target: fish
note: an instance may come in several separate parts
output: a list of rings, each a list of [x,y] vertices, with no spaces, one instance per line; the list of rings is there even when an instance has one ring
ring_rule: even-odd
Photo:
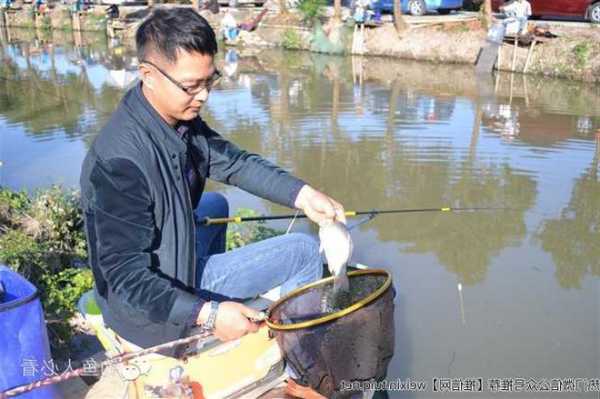
[[[324,253],[327,260],[329,270],[334,278],[334,283],[333,290],[334,294],[349,290],[349,282],[346,271],[348,262],[352,256],[353,244],[348,228],[344,223],[329,219],[325,219],[319,223],[320,252]]]

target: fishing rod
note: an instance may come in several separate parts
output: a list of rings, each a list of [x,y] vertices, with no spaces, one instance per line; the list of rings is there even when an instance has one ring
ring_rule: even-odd
[[[167,349],[171,349],[177,346],[191,343],[208,337],[212,334],[209,332],[201,332],[201,333],[154,346],[149,348],[140,350],[136,352],[125,352],[103,361],[98,367],[102,370],[108,367],[150,354],[157,353]],[[85,375],[86,371],[85,366],[77,369],[65,372],[59,375],[50,376],[41,380],[9,389],[5,391],[0,391],[0,399],[8,399],[41,388],[60,383],[67,380]]]
[[[178,346],[188,344],[208,338],[213,334],[207,331],[202,331],[197,334],[164,343],[134,352],[125,352],[107,359],[99,364],[99,369],[103,370],[107,367],[114,366],[118,364],[151,354],[159,353],[168,349],[172,349]],[[14,387],[4,391],[0,391],[0,399],[8,399],[34,390],[63,382],[76,377],[80,377],[86,373],[86,367],[82,367],[77,369],[65,372],[59,375],[49,376],[38,381],[27,384]],[[249,317],[249,320],[255,323],[261,323],[265,321],[267,317],[266,312],[262,311],[255,317]]]
[[[458,212],[479,211],[502,210],[509,210],[509,208],[479,207],[459,208],[442,207],[444,208],[430,208],[408,209],[384,210],[356,211],[347,211],[344,213],[346,217],[351,217],[363,215],[367,215],[374,216],[382,214],[420,213],[423,212]],[[280,220],[297,218],[307,218],[307,215],[301,213],[296,215],[294,214],[280,215],[262,216],[244,217],[238,216],[223,218],[212,218],[206,217],[201,222],[202,225],[209,225],[229,223],[237,223],[274,220]]]

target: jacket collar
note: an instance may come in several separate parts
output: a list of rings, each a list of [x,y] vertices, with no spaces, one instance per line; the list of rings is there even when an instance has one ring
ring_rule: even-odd
[[[142,91],[142,83],[141,81],[128,91],[124,99],[124,104],[127,108],[129,112],[145,129],[151,135],[157,138],[162,142],[171,150],[182,152],[186,150],[186,146],[184,142],[178,134],[176,130],[167,123],[164,120],[149,102],[144,95]]]

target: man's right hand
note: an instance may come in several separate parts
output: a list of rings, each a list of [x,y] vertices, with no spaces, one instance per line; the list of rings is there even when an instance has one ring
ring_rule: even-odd
[[[242,337],[248,333],[258,331],[258,324],[249,319],[259,319],[259,312],[240,303],[236,302],[227,301],[219,303],[215,325],[213,333],[217,338],[223,341],[233,340]],[[202,308],[198,317],[199,326],[207,320],[210,309],[208,301]]]

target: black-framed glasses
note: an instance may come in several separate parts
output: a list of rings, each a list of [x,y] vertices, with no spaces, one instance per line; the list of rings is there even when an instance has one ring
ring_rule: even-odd
[[[172,83],[185,93],[190,96],[194,96],[204,90],[210,91],[215,84],[219,81],[222,76],[221,72],[215,69],[212,75],[207,79],[200,81],[196,84],[192,86],[185,86],[173,78],[167,73],[159,67],[153,63],[144,59],[141,63],[145,63],[152,66]]]

